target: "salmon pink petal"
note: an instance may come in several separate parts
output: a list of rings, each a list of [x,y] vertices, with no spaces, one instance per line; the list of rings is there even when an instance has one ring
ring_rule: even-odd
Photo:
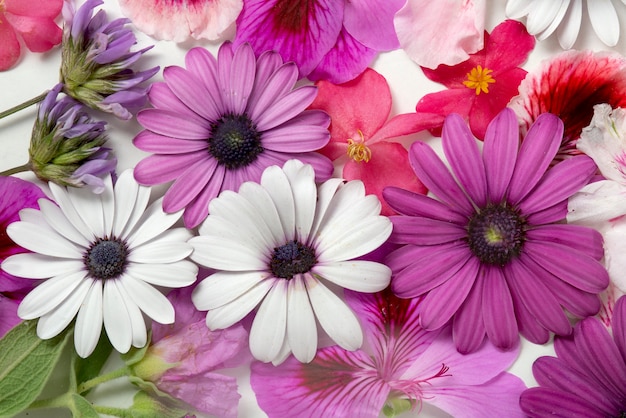
[[[20,57],[21,49],[20,44],[17,38],[15,31],[11,25],[5,22],[0,24],[0,44],[4,46],[0,50],[0,71],[3,71],[13,67]],[[0,14],[0,18],[4,18],[4,15]]]
[[[467,1],[455,0],[444,3],[419,0],[410,0],[395,14],[394,23],[400,44],[410,58],[422,66],[435,69],[439,64],[455,65],[467,59],[469,55],[478,51],[483,45],[485,6],[485,0]],[[456,16],[452,20],[449,16]]]
[[[380,141],[386,141],[391,142],[400,141],[400,137],[416,133],[421,131],[434,129],[441,126],[445,116],[433,113],[406,113],[395,116],[386,123],[367,141],[368,145],[376,143]]]
[[[6,11],[12,14],[25,16],[38,17],[46,17],[50,19],[55,19],[61,12],[63,4],[63,0],[31,0],[27,2],[20,0],[4,0],[4,6]]]
[[[7,13],[5,16],[9,24],[12,25],[16,32],[21,35],[28,49],[33,52],[44,52],[49,50],[54,46],[60,43],[62,38],[62,30],[56,25],[52,19],[43,17],[20,16]]]

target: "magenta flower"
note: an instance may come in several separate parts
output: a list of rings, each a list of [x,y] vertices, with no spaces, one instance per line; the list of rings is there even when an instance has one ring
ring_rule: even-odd
[[[266,50],[275,50],[287,61],[295,61],[300,71],[300,76],[314,80],[325,79],[337,84],[351,80],[364,71],[378,52],[392,50],[398,48],[399,44],[393,23],[394,14],[401,8],[405,0],[365,0],[356,2],[340,0],[244,0],[243,9],[237,20],[237,32],[234,42],[236,46],[249,41],[257,55]]]
[[[0,71],[7,70],[15,65],[21,54],[20,37],[28,49],[33,52],[45,52],[62,41],[62,30],[54,21],[61,11],[63,4],[63,0],[3,0],[0,4],[0,57]]]
[[[517,94],[519,85],[526,75],[526,71],[519,67],[525,60],[535,45],[535,39],[526,32],[524,25],[519,22],[508,20],[495,27],[490,35],[485,32],[483,49],[471,55],[468,60],[454,66],[440,65],[434,70],[422,68],[426,77],[447,87],[446,90],[425,95],[417,104],[416,111],[434,113],[444,116],[453,113],[458,113],[468,121],[472,132],[480,141],[484,138],[486,129],[490,121],[507,105],[511,98]]]
[[[623,75],[626,70],[626,60],[622,55],[615,53],[583,51],[567,51],[543,63],[539,71],[530,73],[519,86],[519,95],[511,100],[510,106],[516,113],[521,121],[523,131],[527,130],[540,114],[547,112],[555,114],[563,121],[565,128],[561,147],[557,155],[558,160],[570,155],[575,155],[581,152],[575,148],[583,128],[590,124],[594,113],[593,107],[598,104],[608,103],[613,108],[626,107],[626,79]]]
[[[579,417],[590,418],[621,417],[626,414],[626,297],[621,297],[616,303],[612,323],[612,336],[599,319],[593,317],[587,318],[576,325],[573,335],[567,338],[555,337],[554,346],[557,357],[544,356],[536,360],[533,365],[533,374],[539,385],[522,392],[520,404],[525,413],[531,417]]]
[[[141,161],[135,168],[135,177],[140,183],[150,185],[176,180],[164,196],[163,209],[170,214],[185,207],[183,218],[187,227],[194,228],[208,216],[208,203],[223,190],[237,190],[244,181],[259,181],[264,168],[273,165],[281,166],[289,159],[296,158],[314,167],[317,181],[327,180],[333,172],[332,162],[314,151],[326,145],[329,139],[329,117],[323,112],[316,110],[305,110],[315,98],[318,90],[312,85],[295,88],[298,71],[294,63],[283,63],[279,55],[268,51],[255,60],[252,48],[246,44],[234,49],[229,42],[220,47],[217,60],[204,48],[193,48],[186,54],[186,69],[172,65],[164,70],[165,82],[152,84],[149,98],[155,108],[142,110],[138,115],[138,120],[146,129],[135,137],[134,144],[142,150],[155,153]]]
[[[562,223],[567,212],[567,199],[587,183],[597,170],[590,157],[582,155],[566,160],[548,170],[562,138],[563,123],[552,114],[542,114],[532,126],[520,147],[518,123],[512,110],[505,108],[487,128],[482,156],[475,140],[460,116],[451,114],[444,123],[442,137],[443,151],[451,167],[451,172],[428,145],[418,141],[410,149],[411,164],[419,178],[439,200],[394,188],[385,189],[383,196],[401,216],[391,217],[395,229],[389,241],[405,245],[389,255],[386,262],[393,271],[391,287],[398,296],[407,298],[425,295],[420,322],[425,329],[435,330],[452,321],[455,344],[461,352],[471,352],[479,348],[485,335],[498,348],[509,349],[518,343],[518,332],[534,343],[546,343],[550,331],[560,335],[571,333],[570,322],[562,307],[578,318],[596,314],[601,306],[597,294],[606,288],[609,281],[607,272],[599,261],[603,257],[602,238],[598,232],[590,228]]]
[[[206,327],[204,314],[196,310],[191,302],[193,286],[174,290],[168,294],[168,298],[174,307],[176,315],[175,323],[166,325],[155,323],[152,328],[152,341],[144,357],[138,362],[131,366],[132,374],[144,381],[151,382],[161,391],[189,405],[191,410],[220,417],[237,417],[237,406],[240,398],[235,377],[219,373],[220,369],[236,367],[249,360],[250,355],[247,346],[248,333],[240,323],[220,331],[211,331]],[[141,387],[143,382],[137,382]]]
[[[517,399],[526,386],[519,378],[504,372],[517,356],[517,350],[502,353],[487,342],[474,354],[462,355],[456,351],[451,341],[450,328],[432,333],[419,326],[419,313],[421,309],[421,299],[401,300],[386,291],[370,295],[353,292],[346,293],[346,298],[365,326],[365,348],[352,352],[334,346],[321,349],[311,363],[303,364],[291,358],[278,367],[256,362],[251,365],[251,384],[260,406],[270,418],[289,417],[345,417],[376,418],[383,412],[388,417],[407,410],[421,407],[422,401],[436,406],[456,417],[477,417],[492,416],[523,417]]]
[[[0,176],[0,215],[0,262],[12,255],[28,252],[10,239],[6,232],[7,225],[20,220],[18,212],[25,208],[38,208],[37,200],[45,197],[41,189],[32,183],[13,177]],[[36,281],[15,277],[0,268],[0,338],[9,330],[22,320],[16,315],[19,303],[28,292],[38,283]]]
[[[338,85],[323,80],[318,82],[318,94],[310,108],[325,110],[331,117],[331,140],[320,152],[332,159],[344,164],[342,177],[347,180],[359,179],[364,182],[366,193],[376,195],[381,201],[383,205],[381,213],[385,215],[396,214],[382,198],[382,190],[387,186],[398,186],[417,193],[427,193],[426,189],[416,176],[410,166],[406,149],[398,142],[399,138],[438,125],[443,121],[443,117],[438,115],[410,113],[398,115],[388,120],[392,105],[391,93],[385,78],[372,69],[368,68],[354,80]]]

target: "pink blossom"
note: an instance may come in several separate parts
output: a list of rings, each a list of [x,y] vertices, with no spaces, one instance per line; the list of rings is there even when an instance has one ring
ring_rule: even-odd
[[[438,115],[412,113],[399,115],[388,120],[392,105],[391,93],[385,78],[374,70],[368,68],[360,75],[351,81],[338,85],[323,80],[316,83],[318,87],[318,95],[309,108],[325,110],[331,117],[331,140],[320,152],[339,163],[344,163],[343,178],[347,180],[359,179],[363,181],[367,194],[376,194],[382,203],[382,215],[388,215],[395,213],[382,198],[382,191],[384,187],[392,185],[405,188],[414,192],[424,194],[427,190],[415,175],[409,164],[407,150],[398,142],[401,137],[435,126],[444,119]]]
[[[366,341],[362,350],[348,351],[335,346],[321,349],[311,363],[303,364],[291,358],[278,367],[258,362],[252,363],[251,384],[260,406],[271,418],[286,417],[378,417],[382,410],[388,417],[419,406],[424,402],[438,407],[456,417],[477,417],[492,416],[523,417],[517,398],[526,387],[520,379],[503,371],[514,361],[518,351],[500,352],[487,342],[476,352],[468,355],[458,353],[452,341],[450,328],[435,332],[426,331],[419,326],[420,299],[399,299],[387,291],[374,294],[346,293],[346,300],[358,315],[364,327]]]
[[[487,126],[517,93],[519,85],[526,75],[526,70],[519,68],[535,45],[535,39],[527,33],[523,24],[509,19],[495,27],[491,34],[485,33],[485,48],[470,56],[468,60],[454,66],[441,65],[434,70],[423,68],[424,74],[430,79],[446,86],[447,90],[425,95],[417,104],[416,111],[434,113],[444,116],[456,112],[469,122],[472,134],[482,141],[484,137]]]
[[[450,1],[414,0],[408,0],[404,6],[397,12],[394,18],[394,23],[401,47],[409,56],[413,60],[421,66],[434,69],[440,64],[451,65],[456,65],[468,59],[470,54],[475,53],[483,47],[484,43],[483,37],[485,14],[485,0],[456,0]]]
[[[21,48],[18,36],[22,38],[27,48],[33,52],[45,52],[61,42],[62,36],[62,30],[55,24],[54,20],[61,12],[63,0],[5,0],[0,3],[0,51],[0,71],[6,70],[15,65],[21,54]]]
[[[224,417],[236,417],[239,397],[237,390],[236,378],[219,373],[219,369],[235,367],[250,359],[247,347],[247,332],[240,323],[221,331],[210,331],[205,324],[205,315],[194,308],[191,302],[192,288],[174,289],[167,297],[175,308],[176,318],[175,324],[165,325],[154,323],[152,329],[152,341],[144,358],[133,366],[133,374],[143,380],[153,382],[159,390],[184,402],[199,412]]]

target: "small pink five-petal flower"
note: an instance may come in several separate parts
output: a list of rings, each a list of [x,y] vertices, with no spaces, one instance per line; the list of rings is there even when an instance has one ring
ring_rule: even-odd
[[[363,181],[367,194],[375,194],[382,202],[382,215],[396,214],[382,198],[382,191],[384,187],[393,185],[423,194],[428,191],[416,176],[409,163],[407,150],[398,142],[400,138],[427,129],[434,127],[443,122],[443,116],[431,114],[423,114],[411,113],[398,115],[388,120],[392,105],[392,97],[386,79],[374,70],[369,68],[353,80],[339,85],[324,81],[317,82],[318,95],[309,108],[325,110],[331,117],[330,133],[331,137],[330,142],[320,152],[340,164],[344,163],[342,178],[349,180],[359,179]]]
[[[18,36],[22,38],[27,48],[33,52],[45,52],[62,41],[62,29],[53,21],[61,12],[63,0],[0,0],[0,71],[7,70],[15,65],[21,55],[21,48]]]
[[[479,139],[483,140],[487,126],[518,92],[518,86],[527,74],[525,70],[519,67],[526,59],[535,44],[534,38],[528,34],[524,26],[519,22],[508,20],[495,27],[490,35],[485,32],[484,37],[485,46],[466,61],[454,66],[441,65],[434,70],[422,68],[427,78],[447,86],[447,90],[425,95],[417,104],[416,111],[436,113],[444,116],[455,112],[468,121],[473,135]]]

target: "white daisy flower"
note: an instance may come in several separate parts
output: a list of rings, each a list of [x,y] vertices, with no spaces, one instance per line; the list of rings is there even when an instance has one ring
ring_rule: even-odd
[[[505,12],[509,18],[518,19],[527,16],[526,26],[529,33],[536,36],[540,41],[545,39],[556,31],[559,43],[563,49],[571,49],[577,39],[581,24],[583,11],[582,0],[507,0]],[[593,28],[600,40],[608,46],[615,46],[619,40],[620,28],[617,12],[612,0],[586,0],[587,5],[586,9]],[[621,0],[625,5],[626,0]]]
[[[291,159],[282,168],[271,166],[264,171],[260,184],[245,182],[237,192],[225,191],[210,203],[209,215],[199,229],[199,235],[188,242],[195,248],[190,258],[201,265],[219,270],[199,283],[191,297],[198,310],[208,310],[206,324],[212,330],[226,328],[239,321],[259,305],[250,333],[250,349],[256,359],[280,364],[292,352],[299,361],[308,362],[314,358],[318,341],[316,320],[332,340],[345,349],[354,350],[361,346],[363,339],[361,328],[355,315],[332,289],[346,288],[362,292],[376,292],[388,287],[392,271],[386,266],[376,262],[353,259],[373,251],[386,241],[393,229],[389,219],[380,215],[381,204],[374,195],[366,196],[363,182],[331,179],[316,187],[313,167]]]
[[[59,334],[76,317],[74,336],[76,351],[82,357],[88,357],[95,348],[101,333],[103,323],[109,339],[115,349],[123,353],[128,351],[130,346],[143,347],[148,339],[142,312],[155,321],[166,324],[174,323],[174,308],[165,296],[152,285],[174,288],[192,284],[196,279],[198,268],[193,262],[184,259],[192,252],[192,247],[185,242],[193,235],[184,228],[169,229],[180,217],[182,212],[167,214],[162,211],[160,199],[148,207],[150,189],[137,184],[130,169],[119,177],[114,187],[110,175],[105,180],[105,191],[100,195],[95,195],[88,190],[80,188],[64,188],[50,182],[49,186],[56,204],[46,199],[39,199],[40,210],[28,209],[20,211],[20,221],[10,224],[6,230],[12,241],[33,252],[9,256],[2,264],[2,269],[17,276],[35,279],[48,279],[29,293],[18,306],[18,317],[28,320],[39,318],[37,333],[40,338],[49,339]]]

